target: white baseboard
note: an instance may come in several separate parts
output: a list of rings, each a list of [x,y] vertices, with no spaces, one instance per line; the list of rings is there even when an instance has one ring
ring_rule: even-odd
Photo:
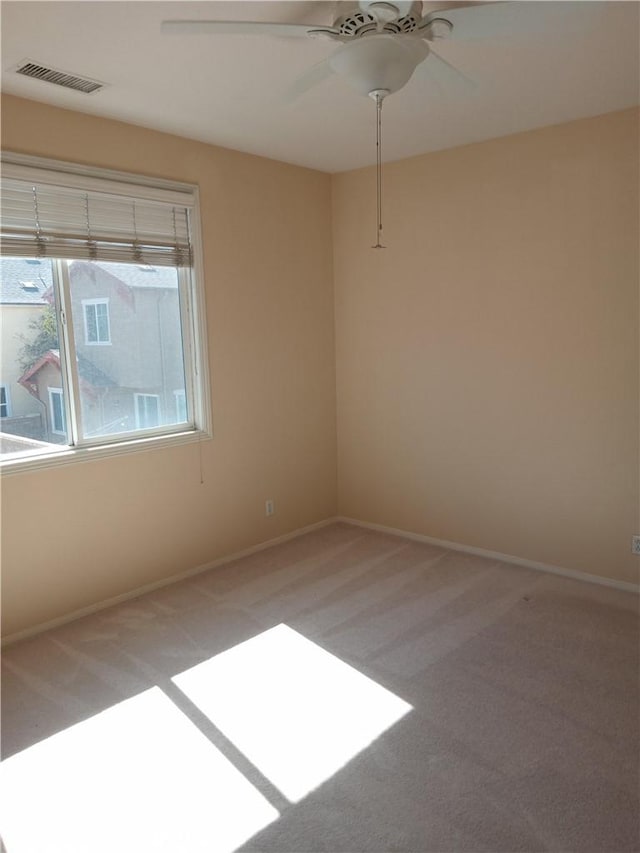
[[[519,566],[549,573],[569,578],[575,580],[584,581],[638,594],[640,590],[640,586],[629,582],[619,581],[601,576],[534,561],[494,551],[440,539],[378,524],[366,522],[348,517],[340,516],[334,520],[361,527],[448,549],[472,554],[514,564]]]
[[[101,601],[48,621],[12,634],[2,638],[2,648],[9,645],[71,622],[88,615],[135,598],[145,594],[250,555],[324,527],[336,521],[336,517],[330,517],[321,521],[265,541],[238,552],[218,558],[207,563],[144,585],[122,594]]]
[[[65,615],[2,638],[3,647],[46,631],[107,608],[153,591],[253,554],[337,522],[344,523],[448,549],[472,554],[581,581],[597,584],[629,592],[640,593],[640,586],[635,584],[530,560],[494,551],[449,541],[344,516],[335,516],[265,541],[238,552],[218,558],[207,563],[144,585],[122,594],[79,609]]]

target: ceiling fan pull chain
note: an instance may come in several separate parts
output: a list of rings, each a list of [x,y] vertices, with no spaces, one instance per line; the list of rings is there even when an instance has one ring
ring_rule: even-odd
[[[387,248],[381,243],[382,231],[382,162],[381,141],[382,119],[382,106],[383,100],[388,91],[385,90],[375,90],[370,93],[371,97],[375,98],[376,106],[376,154],[377,152],[376,167],[377,197],[377,229],[376,244],[371,248],[378,249]]]

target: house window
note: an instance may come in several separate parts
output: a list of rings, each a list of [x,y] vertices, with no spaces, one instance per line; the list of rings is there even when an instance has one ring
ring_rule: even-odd
[[[37,450],[28,447],[0,458],[7,471],[62,463],[86,457],[138,451],[145,442],[170,445],[209,436],[210,422],[202,276],[199,268],[197,191],[194,187],[86,169],[20,155],[3,155],[0,274],[8,296],[0,295],[0,317],[16,299],[29,305],[21,338],[24,342],[6,372],[33,397],[30,437],[37,439]],[[30,295],[19,286],[28,279],[25,265],[40,267],[42,288]],[[40,422],[47,409],[51,436],[65,436],[64,442],[48,436]],[[9,398],[0,398],[0,414],[9,413]]]
[[[107,345],[111,343],[110,333],[109,312],[109,299],[84,299],[82,302],[84,313],[84,320],[85,342],[88,345]]]
[[[182,423],[187,421],[187,411],[186,394],[184,389],[174,390],[176,417],[176,423]]]
[[[66,435],[66,422],[64,408],[63,390],[60,388],[55,388],[49,387],[48,389],[50,416],[51,432],[57,435]]]
[[[160,422],[160,408],[158,395],[144,394],[138,393],[134,395],[135,403],[135,409],[136,429],[143,429],[156,427]]]
[[[3,384],[4,385],[0,385],[0,418],[5,418],[11,416],[11,407],[10,403],[9,390],[8,386]]]

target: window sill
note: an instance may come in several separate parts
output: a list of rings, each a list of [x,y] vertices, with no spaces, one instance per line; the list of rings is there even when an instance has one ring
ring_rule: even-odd
[[[203,430],[190,430],[184,432],[151,436],[92,447],[72,447],[25,457],[0,459],[0,471],[3,476],[29,472],[124,455],[200,442],[211,438],[211,434]]]

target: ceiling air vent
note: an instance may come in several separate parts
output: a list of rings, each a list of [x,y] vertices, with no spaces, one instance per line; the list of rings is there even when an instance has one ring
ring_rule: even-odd
[[[25,61],[16,68],[16,73],[55,84],[60,86],[87,94],[93,93],[104,87],[104,84],[89,79],[46,67],[30,61]]]

